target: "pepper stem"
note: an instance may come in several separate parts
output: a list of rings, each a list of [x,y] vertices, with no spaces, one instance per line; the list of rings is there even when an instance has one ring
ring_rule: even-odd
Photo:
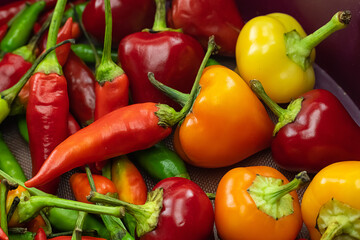
[[[302,97],[296,99],[290,102],[289,106],[288,104],[287,110],[282,108],[267,95],[260,81],[256,80],[250,80],[249,85],[252,90],[270,109],[278,118],[278,122],[275,126],[273,133],[274,137],[278,131],[284,126],[289,123],[294,122],[294,121],[301,109],[301,106],[303,99]]]
[[[76,221],[75,227],[73,231],[71,240],[81,240],[82,232],[83,227],[86,216],[88,213],[81,211],[80,211],[78,215],[78,217]]]
[[[300,66],[301,66],[304,71],[311,65],[310,54],[313,48],[314,48],[331,34],[346,27],[350,23],[351,17],[350,11],[339,11],[333,16],[329,22],[317,30],[313,33],[302,39],[299,35],[295,30],[287,33],[285,35],[287,54],[289,58]]]
[[[168,28],[166,22],[166,0],[155,0],[156,6],[156,11],[155,15],[154,22],[152,29],[145,29],[142,31],[149,32],[161,32],[165,31],[182,32],[182,29],[176,29]]]
[[[137,205],[128,203],[96,192],[92,192],[88,197],[89,201],[107,204],[118,206],[122,206],[125,208],[126,212],[133,216],[136,220],[136,232],[138,237],[140,237],[156,228],[158,221],[159,215],[162,208],[163,196],[163,191],[162,187],[148,193],[148,197],[146,202],[142,205]]]
[[[44,196],[37,196],[27,197],[22,195],[20,199],[21,200],[18,206],[19,220],[20,223],[29,220],[38,214],[40,210],[46,207],[54,207],[82,211],[95,214],[106,214],[121,218],[125,213],[124,207],[100,206],[71,200],[54,197]]]
[[[194,102],[201,88],[199,84],[202,74],[207,62],[211,55],[217,48],[213,35],[209,39],[207,51],[201,64],[196,77],[190,93],[187,97],[187,99],[182,109],[178,113],[172,108],[164,104],[158,104],[159,110],[155,113],[159,118],[159,125],[165,127],[169,126],[173,126],[177,123],[184,119],[191,109]],[[155,78],[153,78],[149,81],[156,82]],[[147,73],[151,75],[153,73]]]
[[[57,36],[60,26],[62,20],[62,16],[64,12],[67,0],[58,0],[56,4],[50,24],[48,36],[46,48],[47,50],[51,48],[56,45],[57,40]],[[53,50],[46,58],[45,60],[40,63],[36,70],[38,72],[43,72],[47,74],[54,73],[58,73],[56,74],[62,75],[62,68],[58,61],[55,50],[54,52]]]
[[[111,55],[112,33],[112,16],[110,0],[104,0],[105,6],[105,19],[106,25],[105,30],[104,47],[101,62],[97,69],[96,70],[95,76],[100,85],[105,83],[105,81],[111,81],[115,79],[117,77],[123,74],[124,74],[124,72],[122,68],[113,62]]]
[[[297,189],[301,186],[310,181],[310,179],[306,172],[304,171],[295,176],[294,180],[293,180],[287,184],[283,185],[283,181],[279,179],[257,175],[251,186],[247,190],[251,197],[254,201],[258,209],[277,220],[282,217],[289,215],[293,213],[293,199],[289,193]]]

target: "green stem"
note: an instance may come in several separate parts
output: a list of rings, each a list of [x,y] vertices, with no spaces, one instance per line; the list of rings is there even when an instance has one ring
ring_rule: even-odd
[[[278,122],[275,127],[273,133],[273,135],[277,135],[276,134],[281,128],[289,123],[290,123],[294,122],[299,112],[300,112],[303,99],[302,97],[296,99],[290,102],[290,103],[286,109],[281,108],[278,104],[273,101],[266,93],[260,81],[256,80],[250,80],[249,85],[252,90],[270,109],[278,118]]]
[[[83,227],[87,213],[82,211],[80,211],[78,215],[78,217],[75,226],[74,231],[73,231],[71,240],[81,240],[82,232]]]
[[[325,232],[321,237],[321,240],[330,240],[334,239],[334,238],[342,233],[342,230],[343,226],[337,222],[332,222],[327,228]]]
[[[158,104],[159,110],[155,113],[159,118],[159,126],[173,126],[177,123],[184,119],[191,109],[194,102],[200,90],[199,82],[201,78],[204,69],[208,60],[213,52],[217,48],[213,35],[209,39],[207,51],[201,64],[196,77],[190,93],[187,100],[182,108],[179,112],[175,112],[173,109],[166,105],[162,104]],[[154,79],[149,79],[152,83],[158,81]],[[152,75],[149,72],[148,75]]]
[[[0,98],[5,100],[8,104],[10,108],[13,101],[16,97],[22,88],[26,83],[30,77],[31,77],[33,72],[39,64],[43,61],[45,57],[58,47],[68,43],[72,43],[76,42],[72,39],[69,39],[55,45],[55,46],[48,49],[35,60],[32,66],[22,77],[17,83],[10,88],[7,89],[1,92],[0,93]]]
[[[59,30],[62,19],[62,16],[64,12],[67,0],[58,0],[56,4],[50,24],[48,36],[46,48],[47,50],[51,48],[56,45],[58,32]],[[56,73],[60,75],[62,75],[62,68],[58,61],[55,50],[47,56],[45,60],[41,62],[36,70],[38,71],[36,72],[43,72],[47,74],[52,73]]]
[[[153,26],[151,30],[146,29],[145,31],[160,32],[165,31],[169,31],[182,32],[182,30],[180,29],[175,29],[167,28],[166,19],[166,0],[155,0],[156,6],[156,10],[154,22]]]
[[[216,196],[216,193],[206,193],[206,194],[210,200],[215,200]]]
[[[17,227],[12,227],[14,228],[9,228],[8,231],[10,233],[19,234],[23,234],[27,232],[27,228]]]
[[[52,207],[63,208],[72,210],[83,211],[90,213],[97,214],[106,214],[121,218],[125,215],[125,211],[123,207],[100,206],[91,204],[89,204],[71,200],[54,197],[42,196],[33,196],[28,199],[21,199],[21,200],[18,206],[19,218],[19,223],[24,222],[30,219],[38,214],[40,210],[46,207]]]
[[[151,231],[156,228],[158,221],[159,215],[162,208],[163,196],[163,190],[164,189],[160,188],[148,193],[148,198],[145,204],[141,205],[136,205],[125,202],[96,192],[92,192],[88,197],[88,201],[94,202],[108,204],[116,206],[123,206],[127,213],[131,214],[136,220],[136,231],[139,238],[146,233]]]
[[[333,16],[329,22],[317,30],[313,33],[302,39],[296,31],[292,31],[285,34],[286,45],[286,49],[288,57],[300,66],[301,66],[304,71],[311,65],[310,55],[313,48],[314,48],[331,34],[346,27],[350,23],[351,17],[350,11],[339,11]]]
[[[110,0],[106,0],[104,1],[105,5],[105,20],[106,24],[105,31],[104,45],[102,57],[101,62],[97,69],[96,70],[95,76],[100,85],[104,84],[105,81],[111,81],[113,80],[124,73],[123,69],[112,61],[111,53],[112,35],[112,16]]]
[[[269,202],[271,204],[276,202],[284,196],[290,192],[297,189],[301,186],[309,182],[310,180],[309,176],[307,175],[306,171],[303,171],[296,175],[294,179],[290,182],[284,185],[279,186],[275,187],[269,188],[269,191],[267,191],[265,197],[264,195],[264,200]]]
[[[6,201],[8,189],[6,185],[5,184],[1,182],[0,185],[0,225],[2,229],[5,233],[7,236],[8,234],[7,215],[6,212]]]

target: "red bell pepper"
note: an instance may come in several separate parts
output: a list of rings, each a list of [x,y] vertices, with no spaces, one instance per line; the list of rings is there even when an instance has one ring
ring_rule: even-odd
[[[90,203],[92,203],[87,200],[87,196],[91,193],[91,189],[86,173],[74,173],[70,178],[70,185],[73,192],[76,200],[81,202]],[[95,174],[92,175],[95,185],[97,193],[98,192],[105,195],[109,193],[110,194],[116,194],[117,192],[116,188],[113,182],[109,179],[103,176],[99,175],[93,175]]]
[[[73,38],[72,37],[72,25],[73,23],[72,18],[69,18],[59,31],[57,37],[57,43],[61,42],[65,40]],[[71,44],[66,44],[56,49],[56,53],[58,61],[61,66],[64,66],[68,57],[71,48]],[[42,51],[46,49],[47,43],[47,34],[45,34],[41,41],[39,45],[40,47],[40,51]]]
[[[153,0],[111,0],[113,19],[114,24],[113,25],[112,40],[114,44],[118,45],[121,39],[130,34],[140,31],[145,28],[150,27],[154,17],[155,7]],[[103,0],[91,0],[84,10],[82,17],[83,24],[87,32],[94,37],[97,41],[102,42],[104,41],[105,31],[105,9]]]
[[[144,240],[152,240],[165,239],[169,238],[173,240],[191,240],[210,239],[213,232],[214,220],[214,214],[211,202],[202,189],[196,184],[190,180],[178,177],[171,177],[160,181],[153,189],[164,188],[163,207],[160,213],[158,225],[154,230],[146,234],[139,239]]]
[[[37,68],[37,72],[30,78],[29,97],[26,114],[29,137],[30,152],[32,159],[32,167],[33,175],[37,174],[40,168],[53,149],[68,136],[67,127],[69,108],[66,79],[62,74],[61,66],[58,61],[56,52],[52,52],[41,62]],[[59,0],[56,5],[49,30],[49,36],[46,49],[48,49],[56,44],[58,31],[60,26],[60,22],[65,6],[66,0]],[[42,187],[45,192],[56,193],[59,178]]]
[[[360,138],[360,128],[335,96],[331,92],[321,89],[312,90],[304,94],[290,103],[287,109],[282,108],[271,100],[266,94],[259,81],[255,80],[250,80],[250,86],[256,93],[270,108],[280,119],[274,129],[274,137],[271,146],[272,155],[276,163],[281,167],[288,170],[293,171],[305,170],[311,172],[316,172],[328,165],[338,161],[355,160],[360,160],[360,150],[359,146]]]
[[[65,77],[66,77],[68,86],[68,91],[70,106],[70,110],[74,116],[80,123],[82,126],[86,126],[93,122],[94,117],[95,101],[95,76],[91,70],[77,55],[70,51],[67,61],[63,68]]]
[[[111,57],[112,21],[112,16],[111,9],[110,0],[105,0],[105,23],[106,21],[105,33],[104,48],[102,57],[101,62],[96,68],[96,74],[95,76],[97,81],[95,85],[95,120],[101,117],[114,110],[122,107],[128,105],[129,97],[128,93],[129,91],[129,81],[127,76],[121,67],[114,63]],[[98,54],[95,51],[94,54]]]
[[[244,24],[243,20],[239,12],[234,0],[214,0],[210,1],[204,0],[175,0],[171,2],[171,8],[168,12],[168,21],[170,26],[176,28],[181,28],[185,34],[188,34],[196,39],[206,48],[208,38],[213,35],[215,36],[215,42],[220,46],[219,53],[220,55],[235,56],[235,47],[239,33]]]
[[[201,45],[196,40],[189,36],[166,28],[165,11],[165,0],[156,0],[157,8],[154,25],[151,32],[140,32],[132,34],[126,37],[120,42],[118,52],[120,62],[129,79],[132,99],[134,103],[140,103],[150,101],[164,103],[178,109],[179,105],[152,86],[147,77],[148,72],[153,72],[158,80],[166,85],[182,92],[187,93],[191,90],[198,69],[204,56],[204,52]]]

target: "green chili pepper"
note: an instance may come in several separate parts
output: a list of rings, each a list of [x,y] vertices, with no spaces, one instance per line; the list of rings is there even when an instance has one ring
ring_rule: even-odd
[[[85,62],[88,63],[95,63],[95,57],[90,45],[86,44],[73,44],[71,47],[72,51]],[[114,62],[117,62],[118,60],[118,55],[116,51],[112,51],[111,53],[111,57]],[[102,50],[101,48],[97,48],[97,54],[101,56],[103,51]]]
[[[152,147],[144,150],[135,152],[128,156],[132,159],[136,161],[134,162],[143,169],[153,178],[160,181],[161,180],[170,177],[182,177],[190,179],[189,175],[186,168],[185,164],[181,158],[173,151],[169,149],[162,143],[158,143]]]
[[[12,24],[9,30],[1,42],[0,46],[2,51],[7,52],[11,52],[20,47],[26,44],[32,32],[35,23],[39,15],[45,7],[45,1],[40,1],[34,3],[22,12],[15,20]]]
[[[0,132],[0,169],[2,170],[13,177],[23,182],[27,180],[27,179],[20,165],[17,161],[14,156],[9,149]]]
[[[27,117],[23,114],[17,116],[17,126],[20,134],[24,140],[28,143],[29,143],[29,138],[27,126],[26,118]]]
[[[9,240],[33,240],[35,236],[36,233],[28,232],[22,234],[10,233],[9,232],[8,238],[9,236]]]
[[[63,17],[63,23],[65,23],[68,18],[71,17],[75,21],[77,21],[77,17],[76,19],[74,12],[74,8],[75,8],[78,15],[78,18],[81,19],[85,8],[88,3],[89,2],[86,2],[78,4],[73,7],[69,8],[68,10],[64,12]]]

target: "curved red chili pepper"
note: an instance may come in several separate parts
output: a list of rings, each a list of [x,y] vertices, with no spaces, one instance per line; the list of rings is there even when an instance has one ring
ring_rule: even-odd
[[[2,91],[11,87],[18,82],[21,77],[31,68],[32,64],[24,59],[22,56],[16,54],[10,53],[6,53],[3,58],[0,62],[0,91]]]
[[[72,37],[72,25],[73,23],[72,18],[68,18],[68,19],[64,25],[60,29],[57,36],[57,43],[59,43],[65,40],[73,38]],[[60,65],[63,66],[66,62],[71,48],[71,44],[69,43],[57,48],[56,50],[56,54]],[[41,51],[45,50],[47,42],[47,34],[45,34],[41,41],[39,45]]]
[[[68,91],[70,106],[70,110],[76,119],[84,126],[88,125],[92,122],[94,118],[95,100],[95,76],[91,70],[77,55],[70,51],[67,61],[63,68],[63,71],[68,83]]]
[[[126,154],[138,150],[148,148],[171,134],[171,127],[163,127],[159,125],[159,121],[163,118],[157,116],[160,110],[164,110],[162,105],[158,105],[154,103],[144,103],[142,104],[134,104],[120,108],[104,116],[93,123],[70,136],[56,147],[42,166],[38,173],[31,179],[26,182],[26,187],[40,186],[50,181],[64,173],[74,168],[90,163],[105,160],[117,156]],[[175,121],[165,125],[168,126],[175,124]]]
[[[34,240],[47,240],[47,237],[45,232],[43,228],[40,227],[40,229],[39,227],[34,238]]]
[[[46,159],[54,148],[68,136],[67,129],[68,113],[69,105],[67,93],[67,85],[65,77],[54,73],[49,74],[37,73],[30,78],[29,93],[29,98],[26,115],[29,135],[29,144],[32,161],[32,172],[34,176],[37,173]],[[40,189],[49,193],[56,193],[58,183],[60,182],[58,178]]]

